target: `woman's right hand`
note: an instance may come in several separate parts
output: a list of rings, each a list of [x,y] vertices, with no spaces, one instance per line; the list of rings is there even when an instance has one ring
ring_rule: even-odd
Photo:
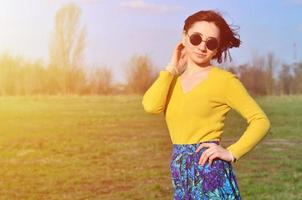
[[[183,70],[187,61],[187,57],[184,46],[181,41],[180,43],[178,43],[173,52],[171,60],[169,64],[167,65],[166,70],[170,71],[173,74],[180,74]]]

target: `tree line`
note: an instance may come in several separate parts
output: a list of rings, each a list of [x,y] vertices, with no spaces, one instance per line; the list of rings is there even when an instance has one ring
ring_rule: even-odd
[[[135,55],[130,60],[124,71],[126,82],[125,84],[117,83],[113,83],[113,73],[109,67],[96,68],[89,73],[85,71],[81,67],[73,68],[61,68],[50,64],[47,66],[41,61],[32,62],[21,57],[14,57],[8,54],[0,55],[0,95],[35,95],[39,94],[52,95],[101,95],[124,94],[143,94],[151,85],[159,75],[159,71],[165,68],[158,69],[152,62],[148,55]],[[290,64],[281,63],[277,64],[273,54],[269,54],[264,58],[260,58],[253,60],[253,62],[244,64],[237,66],[230,65],[226,66],[220,66],[231,72],[237,74],[239,78],[247,89],[253,95],[291,95],[302,94],[302,62],[298,62]]]
[[[148,55],[134,55],[123,69],[126,82],[125,84],[117,83],[113,83],[113,74],[111,70],[108,66],[99,67],[90,71],[85,71],[83,56],[86,44],[86,27],[80,23],[81,9],[73,3],[70,3],[65,5],[57,11],[55,18],[55,26],[49,46],[49,64],[45,64],[42,60],[34,61],[28,60],[19,56],[13,56],[7,53],[0,55],[0,95],[97,95],[128,94],[144,94],[159,75],[159,69],[155,67]],[[267,55],[262,57],[253,58],[251,62],[235,66],[230,64],[221,66],[234,73],[236,73],[245,86],[252,95],[289,95],[302,93],[302,61],[288,64],[284,64],[277,60],[272,52]]]

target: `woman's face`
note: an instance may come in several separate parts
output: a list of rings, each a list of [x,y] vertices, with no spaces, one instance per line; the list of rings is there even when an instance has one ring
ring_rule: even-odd
[[[212,22],[203,21],[199,21],[194,23],[188,31],[187,33],[183,33],[182,41],[185,47],[185,51],[189,59],[198,65],[200,65],[209,64],[212,58],[217,52],[217,48],[215,49],[209,50],[214,46],[215,48],[215,41],[214,41],[210,39],[215,39],[219,42],[220,32],[218,27]],[[190,36],[192,36],[192,34],[196,34],[201,36],[202,41],[201,43],[197,45],[193,45],[190,41]],[[210,40],[211,40],[207,46],[206,43]],[[197,43],[199,43],[198,40],[198,35],[197,38]],[[196,41],[196,37],[195,36],[195,41]]]

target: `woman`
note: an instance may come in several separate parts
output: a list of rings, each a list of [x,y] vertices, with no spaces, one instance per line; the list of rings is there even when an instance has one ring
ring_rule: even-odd
[[[231,164],[237,162],[240,158],[254,148],[267,133],[270,128],[270,122],[266,115],[256,102],[249,94],[236,75],[211,64],[211,60],[217,60],[218,64],[222,62],[223,54],[225,61],[229,49],[240,45],[240,40],[235,32],[217,11],[208,11],[200,11],[188,17],[183,28],[182,40],[176,47],[170,62],[165,69],[160,71],[159,76],[143,96],[142,103],[145,111],[149,113],[164,113],[167,125],[173,145],[173,150],[170,165],[174,199],[182,200],[193,199],[241,199],[240,193],[235,173]],[[224,121],[230,109],[236,110],[247,120],[248,126],[238,141],[226,148],[221,145],[221,134],[223,133]]]

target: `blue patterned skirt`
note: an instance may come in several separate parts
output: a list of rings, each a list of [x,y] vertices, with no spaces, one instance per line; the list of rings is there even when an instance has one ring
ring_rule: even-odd
[[[210,167],[208,161],[202,166],[198,164],[202,153],[207,149],[206,147],[202,148],[199,152],[195,153],[195,151],[201,143],[197,143],[195,144],[173,144],[172,158],[170,164],[170,169],[172,178],[173,194],[174,200],[236,200],[240,200],[241,198],[236,176],[232,168],[231,162],[226,161],[219,158],[215,158]],[[205,141],[214,143],[219,144],[219,141]]]

